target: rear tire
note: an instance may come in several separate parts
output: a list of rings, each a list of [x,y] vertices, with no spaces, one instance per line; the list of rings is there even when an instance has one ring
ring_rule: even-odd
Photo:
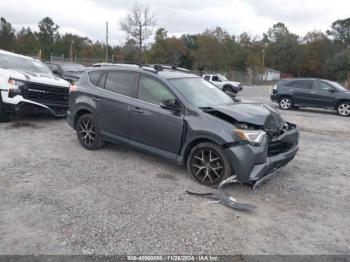
[[[210,142],[203,142],[205,143],[200,143],[194,147],[192,149],[187,159],[187,169],[190,174],[195,180],[204,185],[211,186],[217,185],[222,181],[228,177],[233,175],[233,170],[222,148],[215,144]]]
[[[350,115],[350,102],[348,101],[343,101],[345,102],[341,102],[337,107],[337,111],[339,115],[345,117],[349,117]]]
[[[1,98],[1,94],[0,96],[0,122],[8,122],[9,120],[9,114],[4,111],[3,106],[2,100]]]
[[[288,110],[293,109],[294,105],[294,103],[292,99],[292,98],[286,96],[282,97],[279,101],[279,107],[283,110]]]
[[[96,119],[95,118],[92,114],[86,114],[81,116],[77,122],[76,127],[77,136],[80,143],[83,147],[89,150],[96,150],[104,146],[104,142],[102,138],[101,131],[101,130]]]

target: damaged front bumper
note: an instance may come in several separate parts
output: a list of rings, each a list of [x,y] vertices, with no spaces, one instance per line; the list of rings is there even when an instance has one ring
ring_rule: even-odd
[[[289,128],[284,134],[274,139],[266,137],[260,146],[254,146],[247,144],[237,146],[233,146],[226,149],[226,153],[234,170],[237,181],[243,183],[252,184],[254,185],[276,170],[285,165],[293,159],[298,150],[299,133],[297,128],[294,124],[288,123]]]

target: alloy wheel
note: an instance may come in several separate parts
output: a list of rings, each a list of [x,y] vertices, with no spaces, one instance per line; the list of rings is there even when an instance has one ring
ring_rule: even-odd
[[[338,110],[339,114],[342,116],[349,116],[350,114],[350,104],[344,104],[346,103],[339,105]]]
[[[291,100],[288,98],[283,98],[282,100],[281,98],[280,104],[281,108],[286,110],[290,108],[292,103],[291,104]]]
[[[224,162],[220,154],[211,148],[199,148],[192,156],[190,164],[193,176],[204,184],[215,184],[222,179],[225,173]]]
[[[78,133],[79,137],[82,142],[83,143],[87,145],[92,145],[96,140],[96,133],[94,124],[89,120],[87,119],[83,121],[82,121],[80,125],[79,124],[79,129]]]

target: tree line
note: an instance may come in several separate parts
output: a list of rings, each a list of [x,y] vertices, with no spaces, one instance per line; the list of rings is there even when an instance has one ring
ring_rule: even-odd
[[[197,71],[216,71],[220,72],[237,71],[245,72],[249,68],[259,68],[268,67],[294,76],[309,77],[319,77],[342,81],[349,77],[350,67],[350,18],[334,21],[326,32],[316,31],[309,32],[304,36],[299,36],[289,31],[286,25],[282,23],[275,24],[260,36],[252,36],[245,32],[239,35],[231,35],[221,27],[216,27],[197,34],[184,34],[180,37],[170,36],[165,28],[158,28],[155,32],[154,41],[150,44],[145,44],[145,40],[150,36],[155,25],[154,15],[145,10],[137,9],[147,17],[142,21],[134,21],[133,10],[127,18],[121,24],[123,30],[128,33],[129,37],[123,45],[109,46],[109,60],[136,63],[150,63],[173,64]],[[66,58],[105,59],[105,43],[70,33],[60,34],[58,25],[49,17],[43,18],[38,24],[39,31],[35,32],[30,27],[24,27],[18,31],[2,16],[0,22],[0,49],[7,50],[26,55],[35,56],[40,50],[42,60],[49,60],[51,55],[58,56],[62,55]],[[140,31],[146,33],[140,35]]]

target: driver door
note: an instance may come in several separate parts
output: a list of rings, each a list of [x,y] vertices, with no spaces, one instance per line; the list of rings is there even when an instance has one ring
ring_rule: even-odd
[[[313,82],[313,87],[311,92],[313,97],[313,106],[322,108],[325,107],[332,108],[335,106],[336,96],[335,92],[336,92],[335,88],[330,85],[329,84],[319,80]]]
[[[170,153],[168,156],[175,159],[181,147],[183,128],[183,121],[184,115],[183,110],[176,112],[169,110],[160,107],[160,102],[165,99],[176,99],[175,95],[170,91],[166,85],[157,79],[146,75],[141,74],[138,87],[137,98],[132,100],[130,104],[131,116],[131,143],[140,143],[152,150],[160,154],[160,150]]]

